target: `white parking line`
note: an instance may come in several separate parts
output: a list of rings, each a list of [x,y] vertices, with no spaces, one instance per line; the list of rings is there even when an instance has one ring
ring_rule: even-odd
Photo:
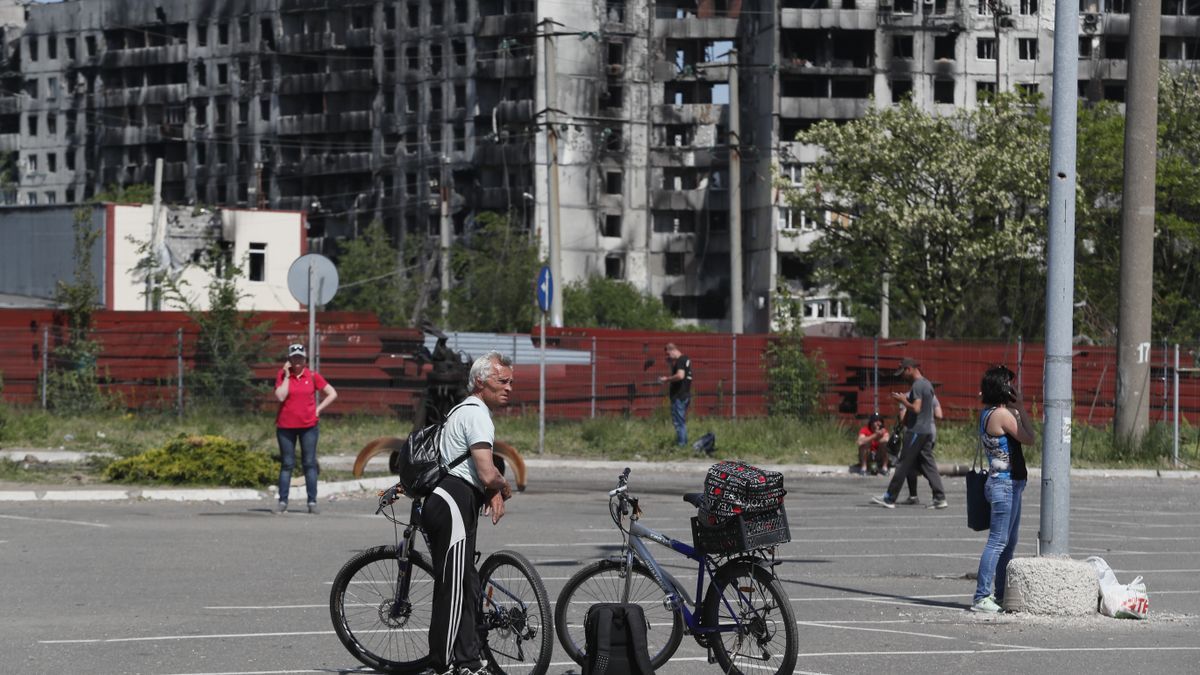
[[[958,636],[949,636],[913,631],[907,631],[869,627],[865,626],[854,626],[829,622],[796,621],[797,625],[814,627],[833,628],[845,630],[886,633],[947,640],[958,640]]]
[[[39,640],[38,644],[97,644],[183,640],[277,637],[283,637],[313,635],[332,635],[336,633],[332,630],[324,630],[320,631],[306,631],[220,634],[149,636],[121,638],[50,640]]]
[[[47,518],[41,518],[0,514],[0,518],[15,520],[67,524],[84,526],[102,528],[109,528],[108,524],[80,521],[59,519]]]

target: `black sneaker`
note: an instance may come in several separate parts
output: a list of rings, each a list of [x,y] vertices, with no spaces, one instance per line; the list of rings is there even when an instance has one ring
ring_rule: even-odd
[[[919,505],[921,500],[916,496],[909,496],[904,503],[906,505]]]

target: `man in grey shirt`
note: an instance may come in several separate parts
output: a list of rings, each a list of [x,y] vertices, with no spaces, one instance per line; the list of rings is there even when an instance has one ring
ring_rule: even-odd
[[[908,476],[913,472],[919,470],[929,482],[933,497],[932,508],[943,509],[948,506],[936,462],[933,455],[935,400],[932,384],[924,377],[916,360],[905,356],[895,374],[911,382],[911,388],[907,395],[895,391],[892,396],[904,409],[904,423],[905,429],[899,464],[896,468],[887,490],[882,496],[872,498],[872,503],[888,508],[894,508],[898,492]]]

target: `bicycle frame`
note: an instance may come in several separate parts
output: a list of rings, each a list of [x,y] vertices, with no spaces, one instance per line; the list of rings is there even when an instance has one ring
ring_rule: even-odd
[[[689,634],[698,635],[738,631],[742,629],[742,623],[737,614],[729,604],[729,600],[722,594],[721,599],[734,623],[705,626],[697,616],[704,596],[705,571],[713,579],[718,567],[711,557],[698,551],[692,546],[631,520],[628,530],[627,546],[623,552],[624,564],[629,568],[635,557],[647,567],[658,584],[667,594],[672,604],[672,609],[681,613]],[[697,562],[696,601],[692,601],[680,583],[658,563],[642,539],[651,540]],[[626,574],[625,596],[628,597],[633,575]],[[740,587],[737,591],[739,598],[746,600]]]
[[[432,551],[427,535],[417,524],[420,520],[422,509],[422,500],[418,498],[412,500],[409,520],[406,524],[402,535],[397,538],[396,555],[398,563],[398,577],[396,587],[396,595],[389,611],[389,617],[395,619],[408,612],[411,608],[408,600],[411,581],[409,558],[415,538],[414,534],[419,530],[428,549]],[[523,612],[528,609],[528,605],[503,584],[491,578],[490,586],[516,603]],[[481,588],[481,606],[486,610],[489,606],[495,611],[502,611],[496,604],[493,598],[485,595]],[[480,618],[494,621],[497,617],[487,617],[482,614]],[[480,555],[476,552],[476,559]]]

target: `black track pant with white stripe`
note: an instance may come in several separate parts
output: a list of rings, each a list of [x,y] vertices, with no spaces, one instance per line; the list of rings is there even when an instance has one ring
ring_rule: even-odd
[[[478,668],[481,664],[481,644],[476,624],[479,600],[478,575],[474,562],[478,516],[482,503],[482,495],[470,485],[457,477],[450,476],[442,480],[424,505],[422,519],[432,551],[435,584],[429,641],[432,666],[437,673],[447,670],[451,665]]]

